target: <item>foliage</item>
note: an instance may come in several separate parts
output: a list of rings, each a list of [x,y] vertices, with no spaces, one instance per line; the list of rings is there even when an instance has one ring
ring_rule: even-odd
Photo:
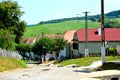
[[[16,45],[14,41],[15,37],[13,34],[9,34],[11,33],[7,30],[0,29],[0,47],[4,49],[10,50],[14,50],[15,49],[15,45]]]
[[[50,38],[46,37],[44,37],[36,41],[34,45],[33,46],[33,51],[36,55],[37,54],[41,56],[42,55],[42,51],[43,49],[43,54],[44,54],[49,51],[53,51],[54,44],[54,40]]]
[[[113,56],[116,56],[117,55],[117,51],[115,47],[110,47],[109,50],[109,54]]]
[[[37,24],[37,25],[42,24],[47,24],[58,23],[67,21],[80,20],[84,20],[86,18],[84,17],[74,17],[72,18],[68,18],[58,19],[46,21],[42,21]],[[120,10],[116,10],[118,11],[113,11],[105,14],[105,15],[108,19],[113,18],[120,18]],[[90,20],[95,22],[98,21],[99,23],[101,18],[100,15],[91,15],[93,16],[88,16],[88,20]]]
[[[57,57],[58,55],[58,54],[60,51],[60,50],[64,49],[65,44],[66,46],[66,41],[61,37],[60,36],[56,36],[56,38],[54,39],[48,37],[44,37],[36,41],[34,45],[33,46],[33,52],[38,55],[40,56],[43,55],[49,51],[52,52],[53,51],[57,52]]]
[[[34,37],[38,36],[44,31],[45,34],[53,34],[60,33],[64,33],[68,30],[77,30],[81,28],[84,28],[85,24],[85,21],[81,20],[75,20],[73,21],[68,21],[59,23],[49,24],[42,24],[34,26],[28,27],[26,29],[26,33],[25,31],[24,37]],[[87,27],[92,28],[97,28],[99,25],[99,23],[95,22],[88,21],[88,25],[90,25]]]
[[[31,52],[32,50],[32,46],[28,44],[19,44],[16,46],[16,50],[20,52],[25,52],[23,53],[27,52]]]
[[[32,50],[32,46],[28,44],[19,44],[16,46],[16,50],[23,56],[23,59],[28,56],[25,55],[26,52],[31,52]]]
[[[108,21],[108,18],[105,22],[105,23],[104,27],[107,28],[120,28],[120,20],[118,19],[109,19]]]
[[[55,40],[55,44],[54,51],[58,52],[57,53],[57,57],[60,56],[58,55],[61,50],[64,49],[64,48],[67,43],[66,39],[65,41],[64,38],[60,36],[55,36],[57,37],[53,40]]]
[[[101,57],[86,57],[88,58],[83,58],[73,59],[65,60],[61,62],[60,63],[61,66],[64,66],[72,64],[77,64],[79,66],[88,66],[93,62],[99,60],[101,60]],[[112,61],[116,61],[120,60],[120,56],[114,56],[116,57],[108,56],[106,58],[107,63],[108,62]]]
[[[20,68],[26,68],[27,66],[24,62],[14,58],[12,58],[0,57],[0,72],[13,69]]]
[[[0,2],[0,29],[9,30],[10,32],[11,33],[16,35],[15,38],[15,42],[18,43],[20,42],[20,39],[23,34],[25,30],[26,23],[24,21],[20,21],[20,17],[21,17],[23,13],[20,9],[20,7],[17,2],[13,1],[15,2],[13,2],[9,0],[5,0],[5,1]]]
[[[120,10],[116,10],[118,11],[113,11],[104,15],[108,18],[120,18]]]

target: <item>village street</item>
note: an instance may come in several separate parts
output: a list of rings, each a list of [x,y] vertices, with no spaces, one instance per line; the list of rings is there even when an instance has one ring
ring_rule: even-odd
[[[1,72],[0,75],[0,80],[101,80],[99,79],[90,79],[90,77],[94,77],[106,75],[120,75],[120,71],[114,70],[108,71],[104,71],[92,72],[90,73],[82,71],[80,68],[74,68],[58,67],[51,67],[36,65],[29,65],[29,68],[25,69],[20,69],[9,71]]]

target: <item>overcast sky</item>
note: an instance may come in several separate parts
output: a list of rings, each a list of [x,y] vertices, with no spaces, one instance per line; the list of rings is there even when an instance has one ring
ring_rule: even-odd
[[[45,21],[54,19],[58,19],[71,17],[84,16],[83,12],[88,11],[90,12],[89,15],[100,14],[100,12],[101,0],[15,0],[13,1],[18,1],[18,4],[23,8],[21,8],[25,13],[21,19],[26,21],[28,25],[29,24],[35,24],[40,22],[41,21]],[[105,2],[105,13],[107,13],[111,11],[118,10],[120,10],[120,0],[104,0]],[[80,15],[77,15],[78,14]]]

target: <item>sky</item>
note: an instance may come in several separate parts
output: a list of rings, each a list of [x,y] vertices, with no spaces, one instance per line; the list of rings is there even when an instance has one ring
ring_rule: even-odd
[[[88,15],[93,15],[100,14],[101,8],[101,0],[14,0],[12,1],[17,1],[20,6],[21,6],[21,10],[25,12],[23,16],[22,15],[21,20],[24,20],[28,25],[32,24],[36,24],[42,21],[46,21],[49,20],[65,18],[78,17],[84,16],[83,12],[87,11],[90,12]],[[116,10],[120,10],[120,0],[104,0],[105,12],[106,13]]]

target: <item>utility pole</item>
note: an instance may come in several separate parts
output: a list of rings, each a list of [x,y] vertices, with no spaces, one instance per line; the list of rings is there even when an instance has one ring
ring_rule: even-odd
[[[102,34],[101,35],[102,45],[101,49],[102,57],[102,63],[105,63],[105,36],[104,23],[104,0],[101,0],[101,30]]]
[[[87,12],[83,12],[85,15],[85,39],[86,43],[85,48],[85,56],[86,58],[89,54],[88,45],[88,13],[90,12],[85,11]]]
[[[44,50],[44,32],[42,32],[42,54],[44,59],[42,60],[45,61],[45,57]]]

